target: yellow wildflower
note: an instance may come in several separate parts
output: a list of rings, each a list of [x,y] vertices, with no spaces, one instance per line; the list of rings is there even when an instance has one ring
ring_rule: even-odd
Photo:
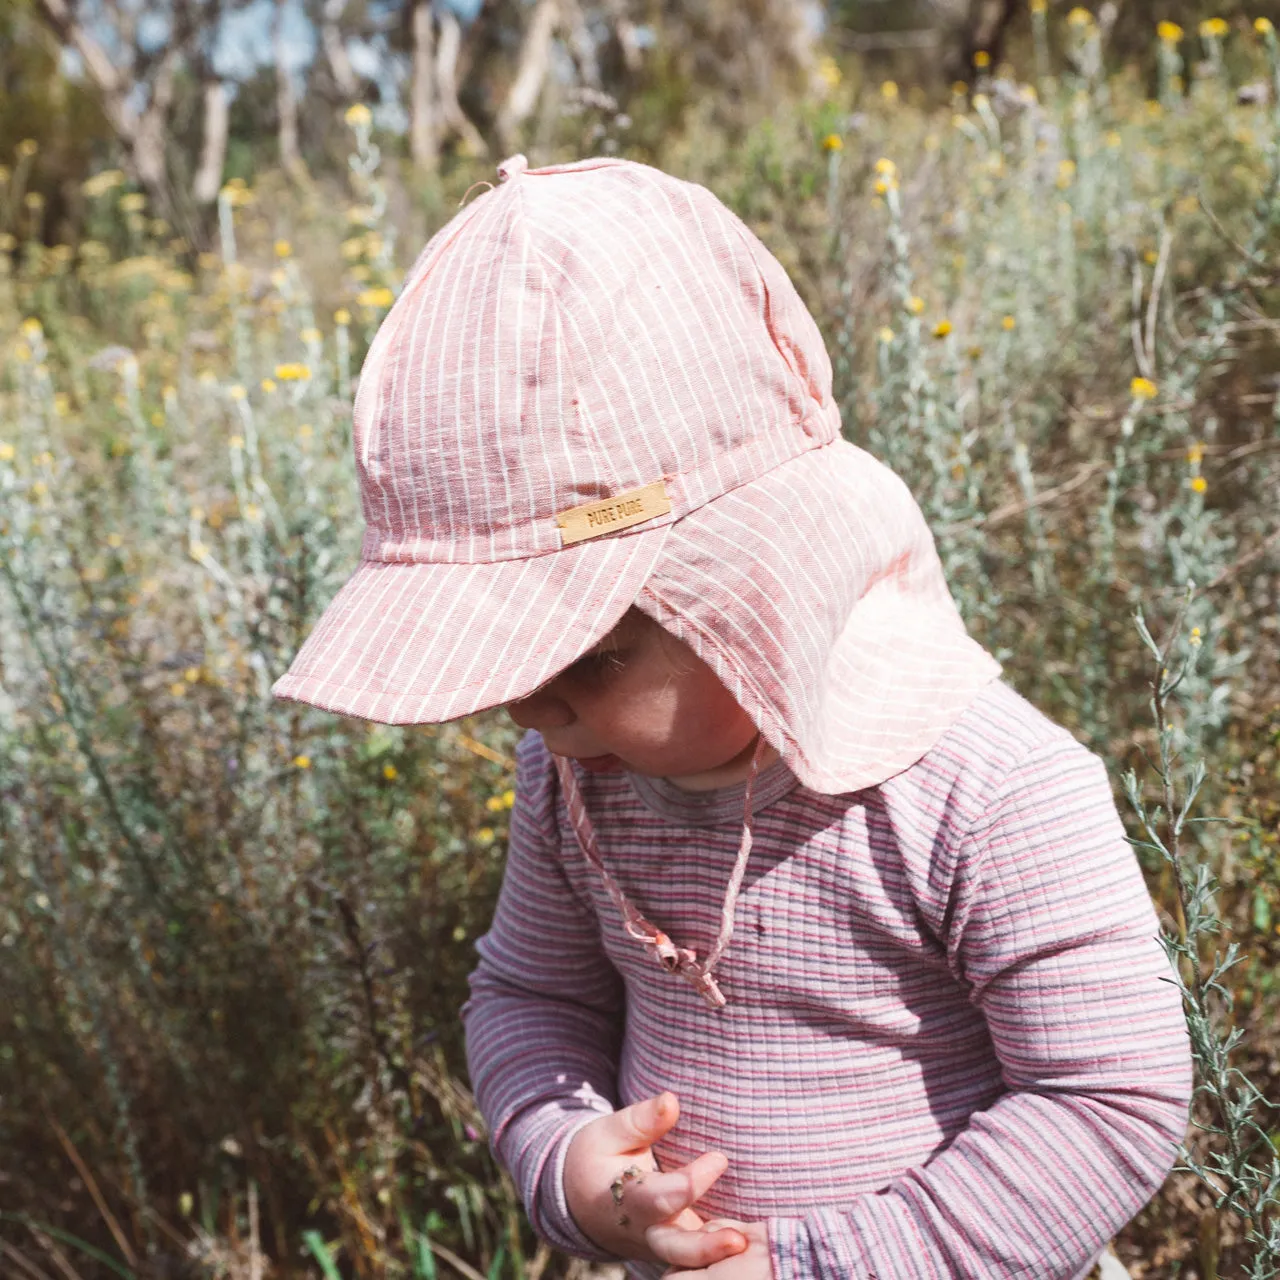
[[[1144,401],[1152,399],[1157,393],[1157,386],[1152,380],[1141,376],[1136,376],[1131,381],[1130,388],[1131,394],[1135,400]]]
[[[880,92],[883,99],[888,102],[896,102],[899,97],[899,86],[894,80],[885,80],[880,87]]]
[[[302,770],[310,769],[312,763],[310,757],[304,754],[299,754],[294,757],[292,762],[295,767]]]
[[[372,118],[370,109],[362,103],[356,103],[349,107],[344,114],[344,118],[347,124],[353,128],[366,128],[371,124]]]
[[[874,191],[879,196],[883,196],[889,192],[898,189],[898,183],[896,178],[877,178],[874,184]]]
[[[33,317],[29,317],[22,322],[20,330],[25,337],[30,340],[34,340],[43,336],[43,329],[39,320]]]
[[[1111,149],[1119,149],[1122,145],[1123,141],[1122,136],[1118,131],[1110,130],[1104,134],[1104,142],[1107,147]]]
[[[275,368],[275,377],[280,381],[285,382],[306,381],[310,379],[312,375],[309,366],[303,363],[295,362],[278,364]]]
[[[394,295],[390,289],[384,286],[380,286],[364,290],[357,296],[357,302],[362,306],[373,308],[386,308],[391,306],[395,300]]]
[[[351,316],[349,311],[345,308],[338,308],[334,314],[334,321],[336,325],[345,327],[349,325],[351,321]]]
[[[135,192],[122,196],[119,202],[119,207],[122,212],[129,213],[137,213],[143,211],[146,206],[146,198],[144,194]]]
[[[923,299],[916,295],[911,295],[904,303],[906,310],[912,314],[918,315],[924,310],[924,303]]]
[[[115,549],[119,549],[123,544],[123,536],[117,532],[113,532],[107,535],[106,540],[108,547]]]
[[[8,462],[13,460],[16,454],[16,450],[14,445],[8,442],[0,441],[0,461]]]
[[[284,259],[292,255],[292,248],[290,242],[286,239],[281,238],[276,240],[274,244],[274,252],[277,258]]]
[[[14,354],[18,361],[25,363],[32,358],[32,351],[30,346],[24,342],[18,342],[14,347]]]
[[[892,343],[896,335],[893,329],[887,326],[883,326],[878,331],[878,338],[879,342],[886,345]]]
[[[1177,44],[1182,38],[1184,34],[1183,28],[1176,23],[1167,20],[1163,20],[1157,24],[1157,37],[1165,44]]]
[[[1031,13],[1037,15],[1044,14],[1047,8],[1047,0],[1029,0],[1029,8]]]
[[[1189,638],[1189,644],[1194,648],[1199,648],[1203,641],[1202,630],[1198,626],[1192,628]]]
[[[269,377],[261,380],[260,386],[263,392],[269,394],[273,392],[277,389],[277,385],[275,381]]]
[[[1220,17],[1213,17],[1202,21],[1199,25],[1199,33],[1202,37],[1210,39],[1219,39],[1226,36],[1229,31],[1229,25],[1226,20]]]
[[[1274,26],[1270,19],[1263,17],[1259,17],[1255,19],[1253,26],[1256,33],[1265,37],[1274,33]]]
[[[43,207],[44,203],[44,197],[41,193],[33,191],[28,193],[24,198],[23,204],[32,211],[37,211]]]
[[[384,778],[389,781],[394,781],[398,776],[398,769],[392,764],[386,764],[383,768],[382,773]]]
[[[150,421],[153,426],[160,427],[164,425],[165,421],[165,416],[163,412],[159,410],[154,410],[150,416]]]
[[[39,150],[39,145],[34,139],[26,138],[19,142],[15,148],[17,155],[21,158],[29,158],[34,156]]]
[[[261,519],[262,513],[261,508],[252,503],[246,503],[243,509],[243,515],[246,520],[252,523],[256,523]]]
[[[1067,22],[1070,26],[1078,28],[1086,28],[1093,24],[1094,20],[1090,11],[1081,6],[1076,6],[1067,14]]]
[[[1016,321],[1014,316],[1010,314],[1003,315],[1001,323],[1002,327],[1005,331],[1012,331],[1016,325]]]
[[[125,174],[120,169],[109,169],[100,172],[82,183],[82,192],[91,198],[99,197],[125,182]]]
[[[492,844],[495,839],[495,833],[492,828],[486,826],[477,830],[475,834],[476,842],[482,846],[486,847]]]
[[[178,681],[170,685],[169,692],[175,698],[180,698],[184,696],[187,691],[186,683]]]
[[[246,389],[241,385],[237,384],[230,387],[227,393],[230,399],[237,402],[245,401],[247,394]]]
[[[1207,482],[1203,476],[1196,475],[1190,479],[1189,484],[1193,492],[1203,495],[1207,489]]]
[[[892,160],[886,157],[881,157],[875,162],[874,171],[877,175],[884,177],[893,177],[896,173],[896,165]]]
[[[934,327],[933,332],[934,337],[939,339],[944,338],[952,332],[952,325],[950,321],[944,318],[937,323]]]
[[[236,450],[243,448],[245,443],[243,436],[237,434],[230,437],[229,442],[229,447]]]
[[[1064,159],[1059,163],[1056,184],[1061,190],[1069,187],[1074,179],[1076,172],[1076,163],[1069,159]]]
[[[829,133],[822,139],[822,148],[828,152],[837,152],[843,150],[843,140],[837,133]]]
[[[300,332],[299,336],[302,341],[309,345],[319,344],[322,340],[323,335],[321,334],[320,330],[314,327],[308,327]]]
[[[1203,459],[1204,453],[1204,447],[1202,443],[1197,442],[1189,446],[1186,454],[1187,462],[1191,465],[1199,465]]]
[[[973,56],[973,63],[974,67],[980,70],[988,68],[991,62],[991,57],[989,52],[985,50],[977,50]]]
[[[819,60],[817,69],[818,77],[829,90],[837,88],[841,82],[842,76],[838,65],[832,57],[825,56]]]
[[[184,672],[184,678],[187,683],[196,683],[200,678],[200,668],[193,666],[187,668]]]

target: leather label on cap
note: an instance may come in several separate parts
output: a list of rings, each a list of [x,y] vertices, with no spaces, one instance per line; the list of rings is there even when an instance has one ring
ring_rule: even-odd
[[[565,510],[555,516],[561,530],[562,542],[566,546],[599,536],[623,530],[670,512],[671,503],[666,491],[664,480],[643,487],[627,491],[614,497]]]

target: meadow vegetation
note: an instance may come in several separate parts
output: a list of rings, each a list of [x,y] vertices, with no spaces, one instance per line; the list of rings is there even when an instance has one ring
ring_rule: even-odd
[[[458,1010],[497,886],[513,785],[511,727],[492,715],[443,727],[383,728],[270,701],[269,689],[357,558],[360,529],[350,457],[350,392],[362,356],[421,241],[490,170],[466,161],[423,190],[381,156],[366,109],[348,111],[352,161],[345,185],[321,178],[299,192],[274,174],[224,187],[210,246],[185,244],[112,169],[84,184],[84,233],[52,245],[32,233],[41,207],[27,192],[39,149],[19,144],[0,175],[0,1145],[0,1273],[24,1277],[295,1276],[536,1278],[575,1269],[536,1243],[491,1156],[464,1082]],[[965,618],[1016,687],[1105,757],[1126,807],[1188,1001],[1203,1085],[1183,1169],[1116,1244],[1137,1277],[1280,1275],[1280,1116],[1280,864],[1280,46],[1267,19],[1154,31],[1149,65],[1103,70],[1095,19],[1083,8],[1053,20],[1035,3],[1024,66],[988,68],[941,103],[824,63],[826,93],[780,103],[732,133],[695,105],[648,159],[711,187],[744,217],[791,271],[828,337],[848,435],[900,471],[926,511]],[[534,163],[573,156],[622,135],[606,111],[591,107],[542,126]]]

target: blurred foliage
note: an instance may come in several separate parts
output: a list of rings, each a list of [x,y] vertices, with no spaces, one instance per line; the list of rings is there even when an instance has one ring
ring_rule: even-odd
[[[347,176],[319,170],[305,188],[248,169],[223,187],[210,249],[177,238],[120,171],[101,169],[72,191],[84,212],[54,225],[25,200],[48,158],[37,135],[0,182],[0,1021],[1,1270],[109,1276],[272,1275],[434,1276],[437,1263],[476,1280],[572,1270],[536,1246],[489,1154],[464,1083],[457,1008],[498,881],[511,786],[512,729],[494,716],[440,728],[386,729],[270,701],[268,690],[356,559],[360,535],[349,453],[350,382],[417,246],[491,169],[460,157],[430,183],[404,174],[365,108],[317,125],[347,138]],[[898,468],[925,509],[970,629],[1003,660],[1009,681],[1120,768],[1157,753],[1146,715],[1148,664],[1130,615],[1173,616],[1190,577],[1200,586],[1186,620],[1197,660],[1171,742],[1211,762],[1201,809],[1225,819],[1186,838],[1221,882],[1216,908],[1247,956],[1226,978],[1256,1078],[1276,1097],[1280,950],[1280,571],[1277,560],[1280,116],[1244,84],[1276,84],[1275,33],[1243,24],[1159,39],[1144,68],[1104,72],[1095,19],[1039,16],[1021,78],[988,76],[938,102],[828,60],[810,92],[742,103],[734,121],[675,72],[636,97],[631,111],[561,97],[530,128],[534,161],[569,158],[607,143],[711,186],[756,229],[795,277],[829,338],[848,434]],[[1135,1276],[1230,1276],[1241,1255],[1239,1223],[1178,1174],[1120,1243]],[[1146,866],[1158,902],[1175,913],[1177,888],[1157,859]]]
[[[0,223],[12,222],[16,212],[11,206],[32,193],[40,200],[39,210],[32,210],[29,225],[43,235],[65,235],[78,218],[78,186],[96,160],[110,150],[111,134],[93,94],[61,74],[61,48],[36,19],[28,0],[0,0],[0,165],[5,171],[7,189],[0,210]],[[33,166],[24,151],[23,143],[34,143],[41,153],[40,165]]]

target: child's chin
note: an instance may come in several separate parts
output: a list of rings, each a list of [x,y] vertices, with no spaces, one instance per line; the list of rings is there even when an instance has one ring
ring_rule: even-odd
[[[577,758],[577,763],[586,771],[592,773],[619,773],[625,771],[625,766],[617,755],[607,754],[598,756],[585,758]]]

